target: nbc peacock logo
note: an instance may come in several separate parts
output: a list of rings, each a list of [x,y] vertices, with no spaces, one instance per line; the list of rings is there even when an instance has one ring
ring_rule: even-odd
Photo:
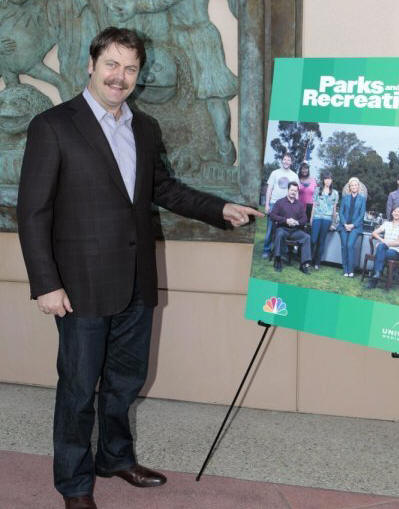
[[[263,307],[264,312],[275,314],[281,316],[287,316],[288,314],[287,306],[285,302],[279,297],[277,297],[273,296],[266,300],[265,304]]]

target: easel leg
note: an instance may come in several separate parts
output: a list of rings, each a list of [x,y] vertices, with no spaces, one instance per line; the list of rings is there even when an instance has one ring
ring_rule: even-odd
[[[258,321],[258,325],[265,327],[265,329],[253,356],[246,371],[232,402],[226,415],[217,434],[206,458],[196,478],[196,481],[200,481],[201,476],[207,465],[210,459],[214,449],[220,436],[234,406],[243,387],[250,371],[255,360],[260,350],[268,331],[271,326],[270,324],[267,324],[261,321]]]

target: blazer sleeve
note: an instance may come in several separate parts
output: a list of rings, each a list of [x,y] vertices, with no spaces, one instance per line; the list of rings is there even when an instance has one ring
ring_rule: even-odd
[[[222,198],[203,192],[194,189],[178,181],[170,175],[163,158],[166,158],[166,152],[162,141],[161,132],[158,125],[154,120],[155,154],[154,183],[153,190],[153,202],[158,205],[173,212],[183,216],[202,221],[216,227],[224,229],[230,228],[230,224],[225,221],[223,217],[223,210],[224,206],[227,202]]]
[[[28,129],[26,146],[22,165],[17,208],[17,216],[19,236],[30,283],[32,299],[63,287],[53,254],[52,239],[53,216],[54,202],[57,190],[57,182],[61,159],[59,147],[56,135],[46,119],[41,115],[33,119]]]

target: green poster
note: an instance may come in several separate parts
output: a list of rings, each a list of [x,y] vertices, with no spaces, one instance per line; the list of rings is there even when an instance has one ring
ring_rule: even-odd
[[[260,203],[267,213],[257,224],[246,310],[246,318],[395,352],[399,351],[399,58],[311,58],[305,59],[276,59],[260,198]]]

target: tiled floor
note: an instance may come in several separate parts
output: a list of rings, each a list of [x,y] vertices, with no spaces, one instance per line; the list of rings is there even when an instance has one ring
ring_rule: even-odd
[[[253,481],[246,481],[216,476],[205,476],[197,483],[194,474],[167,472],[168,482],[164,487],[148,490],[134,488],[118,478],[106,479],[99,478],[96,483],[95,498],[99,509],[128,509],[132,508],[149,509],[365,509],[399,509],[399,500],[395,498],[291,486]],[[63,507],[62,497],[53,489],[51,481],[52,469],[52,457],[4,451],[0,453],[0,507],[7,509],[58,509]]]
[[[244,409],[234,412],[234,418],[227,428],[200,482],[194,481],[226,411],[226,407],[146,398],[133,407],[130,416],[133,433],[137,436],[136,449],[140,462],[150,467],[170,471],[169,482],[164,489],[131,491],[120,479],[99,479],[95,490],[100,509],[260,509],[399,509],[399,423],[383,421]],[[62,500],[53,488],[51,478],[53,389],[0,384],[0,452],[0,494],[0,509],[39,508],[57,509],[62,506]],[[95,448],[96,430],[92,441]]]

